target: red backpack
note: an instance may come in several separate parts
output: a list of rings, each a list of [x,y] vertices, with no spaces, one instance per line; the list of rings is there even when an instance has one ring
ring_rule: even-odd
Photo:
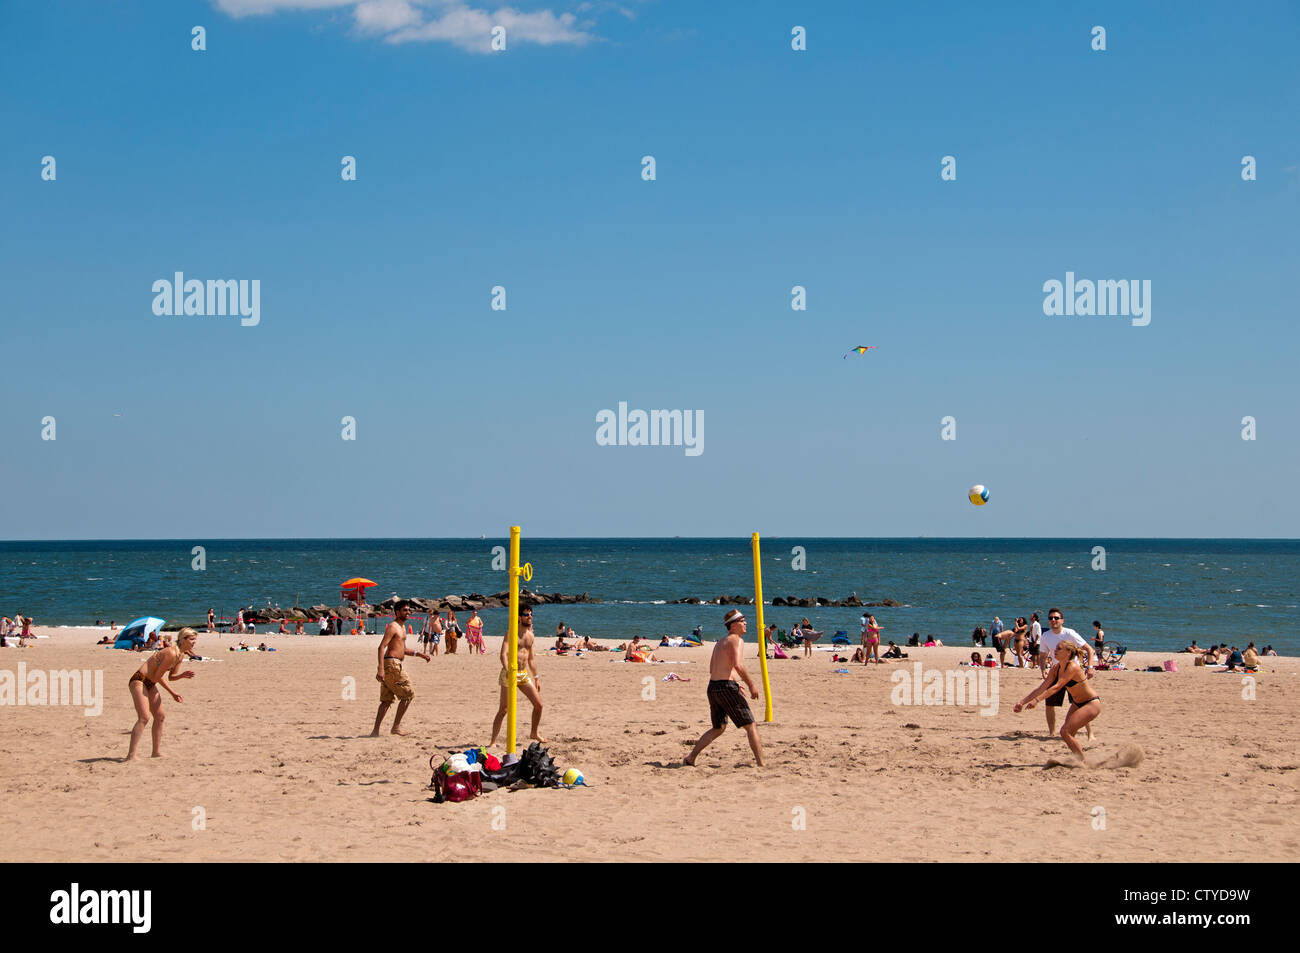
[[[436,803],[465,801],[476,797],[482,793],[482,781],[480,771],[465,771],[454,773],[449,773],[445,762],[434,771],[430,786],[434,789],[434,799]],[[430,761],[432,767],[432,757]]]

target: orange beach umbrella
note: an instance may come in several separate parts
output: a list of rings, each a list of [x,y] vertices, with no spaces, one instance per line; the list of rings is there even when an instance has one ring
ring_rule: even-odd
[[[370,580],[358,577],[355,577],[340,584],[342,590],[345,598],[358,602],[362,601],[365,588],[376,586],[378,584]]]

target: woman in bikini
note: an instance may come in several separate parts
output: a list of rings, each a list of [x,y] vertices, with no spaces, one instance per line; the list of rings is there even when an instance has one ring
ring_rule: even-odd
[[[865,645],[867,654],[864,660],[863,664],[873,660],[877,663],[881,662],[879,652],[881,627],[877,622],[873,614],[866,615],[867,622],[864,630],[865,636]]]
[[[1017,617],[1012,637],[1013,641],[1012,646],[1016,657],[1017,667],[1026,667],[1028,663],[1025,658],[1028,648],[1028,623],[1024,617]]]
[[[178,704],[184,700],[168,685],[168,679],[193,678],[193,670],[181,671],[181,666],[187,653],[192,653],[198,636],[192,628],[184,628],[178,634],[179,645],[169,645],[150,656],[130,679],[128,685],[137,714],[137,721],[132,729],[127,761],[134,759],[137,746],[153,715],[152,737],[153,749],[152,757],[161,757],[160,748],[164,717],[160,686],[170,694]]]
[[[1086,655],[1085,648],[1064,640],[1058,644],[1054,654],[1056,661],[1052,674],[1012,709],[1018,713],[1025,707],[1032,708],[1038,699],[1064,689],[1070,698],[1071,704],[1065,721],[1059,735],[1081,762],[1086,763],[1081,746],[1075,737],[1076,732],[1086,727],[1091,737],[1091,722],[1100,714],[1101,708],[1098,694],[1088,681],[1078,659]]]

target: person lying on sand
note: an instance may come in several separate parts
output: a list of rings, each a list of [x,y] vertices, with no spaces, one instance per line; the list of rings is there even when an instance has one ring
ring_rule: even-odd
[[[582,649],[590,651],[609,651],[608,647],[596,643],[591,640],[590,636],[584,636],[581,645]]]
[[[1181,650],[1183,653],[1201,654],[1205,653],[1206,649],[1197,646],[1196,640],[1193,640],[1190,645]]]
[[[683,763],[693,767],[699,754],[711,743],[724,733],[728,717],[738,727],[745,730],[758,767],[764,766],[761,745],[753,714],[732,675],[737,673],[746,684],[753,699],[759,698],[756,686],[743,664],[743,636],[748,625],[740,610],[732,609],[723,617],[728,636],[716,643],[710,661],[710,680],[707,691],[712,727],[701,736]]]
[[[187,627],[178,632],[179,646],[169,646],[151,655],[129,679],[128,686],[138,718],[132,730],[126,762],[134,759],[137,746],[152,716],[152,757],[161,758],[161,736],[165,717],[159,685],[166,690],[178,704],[184,701],[171,687],[168,679],[193,678],[195,673],[191,670],[181,671],[185,653],[192,652],[198,636],[193,629]]]
[[[1068,640],[1063,640],[1057,644],[1055,652],[1056,664],[1053,669],[1056,677],[1046,679],[1015,706],[1013,710],[1018,713],[1027,707],[1032,708],[1039,698],[1063,690],[1069,695],[1071,704],[1060,734],[1061,738],[1080,761],[1086,763],[1081,746],[1075,736],[1079,728],[1090,727],[1092,722],[1101,712],[1099,696],[1088,680],[1080,660],[1086,658],[1086,652]]]

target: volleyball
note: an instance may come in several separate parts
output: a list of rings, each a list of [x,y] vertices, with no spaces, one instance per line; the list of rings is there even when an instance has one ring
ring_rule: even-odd
[[[987,503],[989,498],[989,490],[983,485],[976,485],[971,487],[968,493],[968,497],[972,505],[981,506]]]

